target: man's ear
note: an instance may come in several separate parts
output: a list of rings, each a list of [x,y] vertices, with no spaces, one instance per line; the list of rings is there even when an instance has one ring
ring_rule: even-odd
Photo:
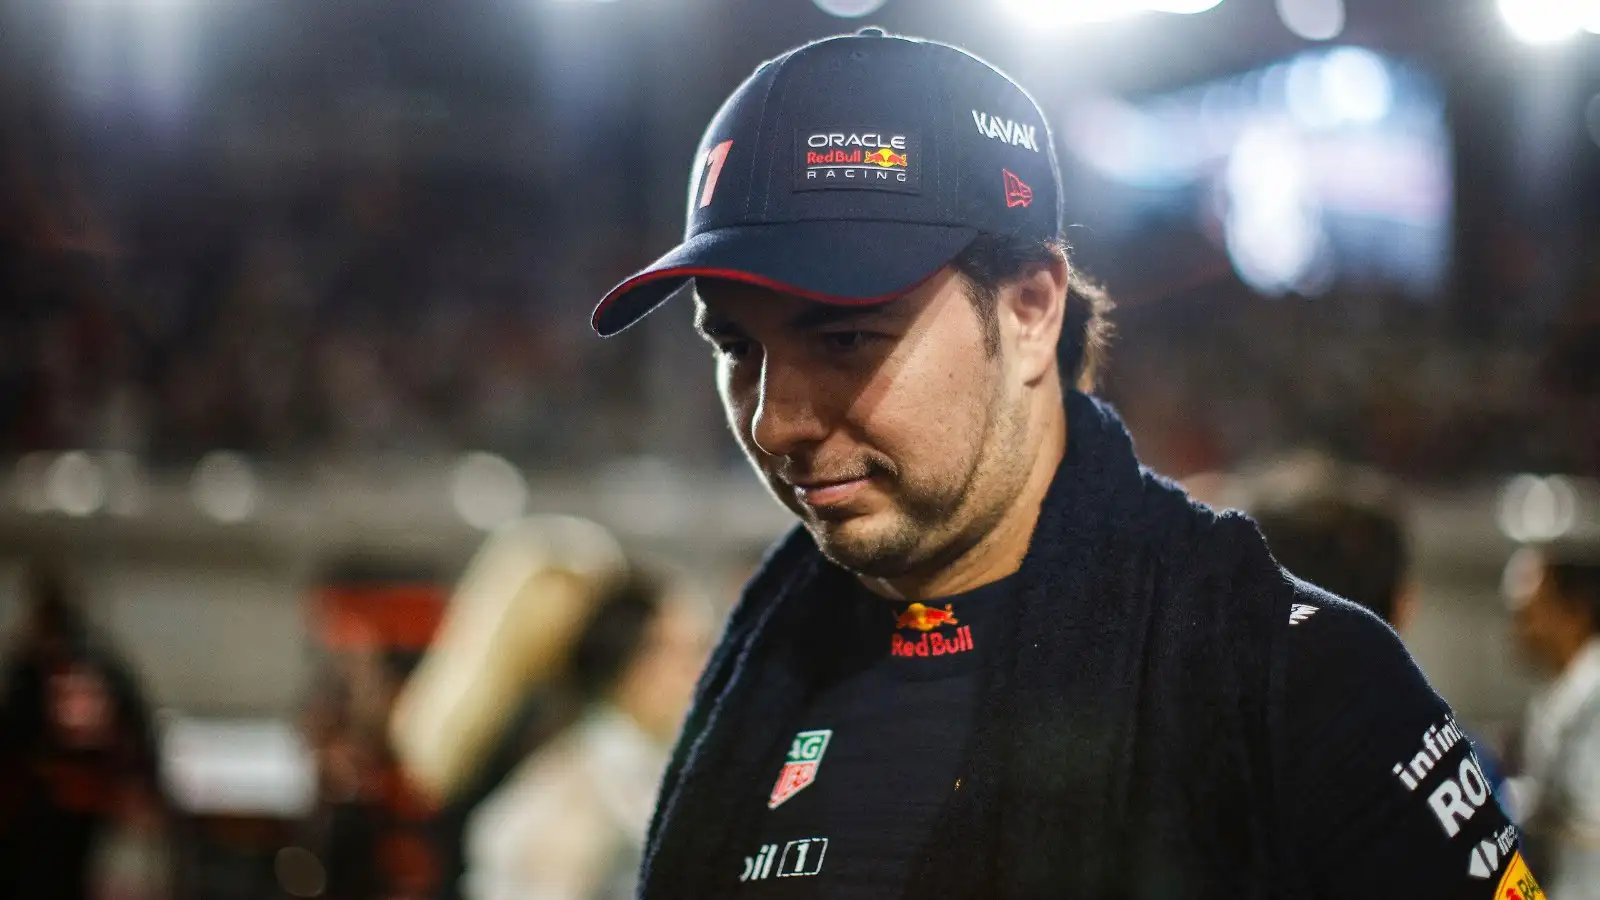
[[[1068,261],[1061,254],[1052,254],[1050,261],[1029,264],[1019,277],[1007,283],[1000,291],[997,311],[1001,319],[1003,339],[1025,383],[1034,384],[1056,371],[1057,347],[1063,322],[1070,272]]]

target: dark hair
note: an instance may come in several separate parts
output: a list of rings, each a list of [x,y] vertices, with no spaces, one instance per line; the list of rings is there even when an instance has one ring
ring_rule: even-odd
[[[1069,246],[1058,238],[1041,240],[986,233],[981,234],[950,263],[972,284],[971,298],[986,328],[986,346],[991,354],[998,352],[999,334],[997,307],[998,293],[1002,286],[1023,274],[1026,267],[1068,260]],[[1108,315],[1115,304],[1101,286],[1069,264],[1069,280],[1062,331],[1058,346],[1058,365],[1065,386],[1075,386],[1084,391],[1092,390],[1108,349],[1112,331]]]
[[[1552,585],[1561,602],[1584,611],[1588,614],[1591,632],[1600,632],[1600,557],[1592,551],[1564,545],[1554,545],[1543,548],[1543,572]]]
[[[574,686],[588,700],[606,694],[629,667],[643,645],[647,630],[663,608],[664,581],[655,574],[634,569],[602,599],[574,646],[569,659],[569,670]]]
[[[86,638],[87,626],[72,580],[61,566],[51,561],[37,560],[28,566],[25,589],[36,625],[49,637],[73,644],[81,643]]]
[[[1409,548],[1403,516],[1395,487],[1384,476],[1313,455],[1295,457],[1260,476],[1255,487],[1257,495],[1251,511],[1277,561],[1292,574],[1366,608],[1393,625],[1395,609],[1409,563]]]

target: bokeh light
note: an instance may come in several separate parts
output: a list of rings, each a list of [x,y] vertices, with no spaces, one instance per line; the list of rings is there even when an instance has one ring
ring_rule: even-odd
[[[473,452],[464,455],[456,465],[451,478],[451,496],[455,510],[464,521],[476,528],[489,531],[522,515],[527,501],[528,489],[522,474],[507,460],[491,453]]]
[[[1306,40],[1319,41],[1331,40],[1341,34],[1345,26],[1346,12],[1343,0],[1275,0],[1276,9],[1282,22],[1292,33]]]
[[[843,18],[857,18],[875,13],[885,5],[888,0],[814,0],[817,7],[828,14]]]
[[[88,516],[98,511],[105,501],[106,491],[105,477],[100,467],[86,452],[71,451],[60,455],[51,466],[47,475],[46,490],[50,506],[72,517]]]
[[[242,455],[229,451],[213,451],[202,458],[196,466],[191,481],[192,498],[197,508],[216,521],[229,524],[243,522],[255,512],[258,498],[257,480],[253,468]]]

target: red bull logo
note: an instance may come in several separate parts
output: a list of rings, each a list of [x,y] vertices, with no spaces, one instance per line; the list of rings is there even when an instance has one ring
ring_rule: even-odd
[[[898,153],[887,147],[880,147],[875,151],[865,156],[866,163],[875,164],[883,168],[898,167],[905,167],[908,163],[906,155],[902,153]]]
[[[862,165],[871,158],[865,156],[863,151],[859,149],[851,151],[840,149],[835,149],[824,152],[810,151],[806,152],[806,165]]]
[[[891,655],[899,657],[920,657],[941,656],[975,649],[970,627],[964,626],[957,629],[953,638],[934,633],[923,634],[917,641],[906,640],[897,633],[891,637]]]
[[[960,626],[952,605],[948,604],[942,609],[930,607],[918,602],[912,604],[896,618],[896,628],[923,632],[918,639],[909,640],[899,634],[894,634],[891,639],[891,655],[898,657],[933,657],[968,651],[975,648],[970,626],[956,627],[954,634],[935,633],[935,629],[945,626]]]
[[[896,620],[896,629],[915,629],[919,631],[927,632],[944,625],[957,625],[960,621],[954,616],[952,605],[948,604],[942,609],[931,608],[919,602],[913,602]]]

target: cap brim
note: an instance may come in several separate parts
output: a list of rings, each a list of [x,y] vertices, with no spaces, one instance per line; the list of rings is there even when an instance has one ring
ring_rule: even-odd
[[[724,227],[694,236],[611,290],[594,309],[591,325],[598,334],[608,337],[622,331],[652,311],[693,278],[717,278],[743,282],[833,305],[861,305],[889,301],[907,292],[938,271],[978,236],[977,228],[891,222],[808,221]]]

